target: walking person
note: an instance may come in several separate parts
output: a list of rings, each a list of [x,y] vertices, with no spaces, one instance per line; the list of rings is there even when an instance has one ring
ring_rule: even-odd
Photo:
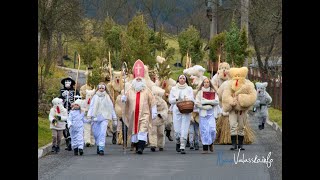
[[[189,86],[188,81],[186,76],[182,74],[181,76],[180,74],[177,80],[177,84],[171,89],[169,97],[169,103],[171,104],[170,109],[172,109],[173,115],[173,123],[175,132],[176,146],[176,150],[177,152],[181,152],[181,154],[186,154],[185,149],[187,141],[188,131],[190,125],[191,113],[186,113],[182,114],[179,110],[176,104],[181,101],[185,100],[189,100],[194,101],[194,97],[192,88]]]
[[[92,120],[92,127],[96,145],[97,145],[97,154],[102,155],[104,155],[106,136],[108,121],[112,121],[113,126],[117,126],[117,118],[114,107],[113,103],[109,95],[106,91],[106,85],[104,82],[100,82],[98,86],[98,89],[91,101],[87,117]]]
[[[203,154],[207,154],[208,152],[208,147],[212,153],[214,150],[213,144],[215,140],[216,136],[216,124],[215,113],[217,113],[217,108],[213,108],[219,105],[219,100],[218,96],[215,91],[212,84],[208,78],[207,78],[205,79],[204,79],[199,88],[196,97],[196,107],[199,108],[200,126],[200,131],[201,139],[203,147]]]

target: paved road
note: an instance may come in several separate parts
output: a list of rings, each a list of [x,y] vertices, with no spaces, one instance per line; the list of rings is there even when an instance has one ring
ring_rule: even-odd
[[[40,180],[55,179],[53,180],[66,179],[76,180],[81,179],[99,180],[112,179],[118,180],[125,179],[135,180],[138,179],[150,179],[154,180],[175,179],[179,180],[198,179],[213,179],[218,180],[222,179],[253,180],[275,180],[282,179],[282,143],[281,136],[277,135],[276,131],[267,125],[264,130],[260,131],[257,127],[257,123],[250,119],[251,126],[256,132],[257,138],[254,144],[244,146],[247,150],[239,152],[239,159],[246,159],[256,157],[262,161],[264,156],[266,160],[269,152],[271,153],[266,163],[245,163],[239,162],[235,165],[234,156],[237,157],[238,151],[229,151],[230,145],[215,145],[215,152],[211,154],[201,154],[201,149],[198,151],[187,149],[186,155],[175,153],[175,144],[166,139],[166,144],[165,151],[159,152],[151,152],[149,148],[146,148],[143,155],[139,155],[129,151],[125,155],[120,145],[111,145],[111,137],[107,137],[106,150],[104,157],[96,154],[96,147],[85,148],[83,156],[74,156],[72,152],[63,150],[58,154],[50,154],[38,160],[38,176]],[[267,164],[270,166],[268,169]]]

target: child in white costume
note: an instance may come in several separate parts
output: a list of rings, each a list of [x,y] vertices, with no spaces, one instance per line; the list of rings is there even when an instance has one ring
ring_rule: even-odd
[[[72,108],[70,112],[69,111],[69,116],[67,120],[68,125],[71,138],[71,144],[72,148],[74,151],[74,155],[79,155],[77,154],[83,155],[84,137],[84,123],[91,123],[85,117],[85,113],[83,112],[81,112],[81,108],[82,100],[78,99],[72,104]]]
[[[91,101],[89,109],[88,114],[87,113],[88,119],[93,119],[92,125],[93,133],[95,138],[95,142],[97,146],[97,154],[102,155],[104,155],[104,150],[106,137],[106,133],[109,119],[113,121],[112,122],[113,126],[117,126],[117,118],[114,107],[113,103],[109,95],[106,91],[106,85],[104,82],[100,82],[98,86],[98,89]]]
[[[66,121],[68,117],[68,113],[66,108],[64,108],[63,104],[63,100],[59,98],[54,98],[52,101],[53,106],[50,110],[49,118],[50,124],[50,128],[52,131],[52,151],[50,152],[54,152],[58,153],[60,150],[60,144],[64,129],[65,129],[66,124],[65,120]]]
[[[213,86],[207,77],[201,84],[201,85],[196,96],[196,105],[199,109],[200,124],[199,122],[200,128],[201,139],[203,146],[203,152],[204,154],[208,153],[208,147],[210,147],[210,151],[213,152],[213,144],[216,137],[216,121],[215,116],[217,108],[213,107],[218,106],[219,102],[218,96],[214,90]],[[209,100],[209,99],[204,98],[203,94],[206,92],[210,92],[213,93],[214,98]]]

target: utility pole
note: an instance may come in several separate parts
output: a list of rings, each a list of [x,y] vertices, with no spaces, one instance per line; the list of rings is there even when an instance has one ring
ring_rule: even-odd
[[[211,23],[210,24],[210,39],[212,39],[217,33],[217,7],[218,3],[217,5],[217,0],[206,0],[207,10],[207,16],[209,19]]]
[[[241,0],[241,28],[244,28],[245,29],[247,34],[246,33],[248,40],[249,38],[248,28],[249,12],[249,0]]]

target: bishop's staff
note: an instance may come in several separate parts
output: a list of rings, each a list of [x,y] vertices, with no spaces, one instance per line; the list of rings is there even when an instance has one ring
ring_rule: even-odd
[[[76,99],[75,95],[76,96],[77,87],[78,81],[79,72],[80,66],[80,61],[81,63],[80,58],[80,54],[78,54],[78,61],[79,59],[78,63],[78,67],[76,79],[75,88],[74,101],[75,103],[75,97]]]
[[[123,115],[122,120],[122,124],[123,134],[124,140],[123,144],[124,154],[126,154],[127,140],[127,128],[125,123],[124,120],[125,113],[125,107],[127,106],[123,106],[122,112],[123,112],[124,112],[124,113],[121,114]],[[122,69],[124,84],[124,88],[123,90],[125,96],[125,82],[127,69],[127,65],[125,61],[124,61],[122,65]]]

